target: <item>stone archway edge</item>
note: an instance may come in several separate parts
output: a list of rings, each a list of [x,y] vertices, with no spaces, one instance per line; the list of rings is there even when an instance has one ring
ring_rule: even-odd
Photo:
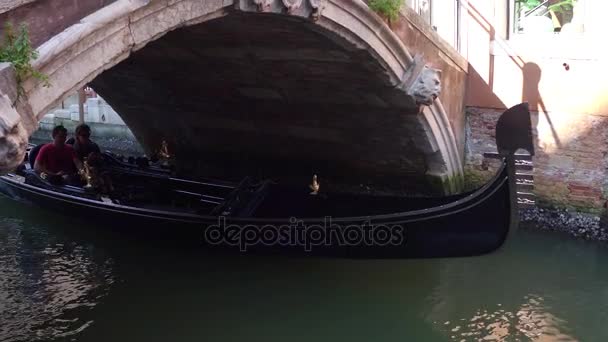
[[[24,122],[37,121],[53,106],[78,88],[91,81],[102,72],[127,58],[132,52],[141,48],[150,42],[177,28],[195,24],[226,15],[234,10],[244,10],[240,4],[255,5],[257,0],[119,0],[80,20],[39,47],[39,57],[33,63],[34,67],[50,77],[51,88],[45,88],[38,80],[31,78],[23,84],[27,98],[26,110],[17,110]],[[331,31],[351,44],[368,49],[382,66],[395,87],[403,88],[404,80],[415,64],[412,56],[403,43],[381,18],[367,7],[363,0],[305,0],[318,7],[314,19],[304,6],[293,9],[289,15],[307,17],[317,25]],[[437,99],[432,105],[432,129],[425,131],[433,150],[438,151],[445,167],[430,172],[437,173],[462,174],[461,158],[450,126],[442,107]],[[284,0],[263,0],[276,6],[285,6]],[[402,90],[412,97],[410,88]],[[31,134],[33,128],[26,127],[27,133]]]
[[[43,44],[38,48],[39,56],[32,64],[36,69],[49,76],[51,87],[45,88],[43,84],[32,78],[23,83],[32,110],[38,121],[53,106],[78,88],[89,82],[100,73],[128,57],[134,44],[130,32],[130,14],[149,4],[149,0],[119,0],[84,18],[80,22],[69,27]]]
[[[89,81],[104,70],[116,64],[127,57],[132,52],[172,30],[181,26],[192,25],[216,17],[225,15],[228,8],[234,5],[234,0],[213,0],[209,1],[179,0],[160,1],[138,0],[119,0],[82,19],[39,47],[39,58],[33,62],[35,68],[50,76],[53,87],[41,90],[42,85],[34,79],[26,80],[24,87],[29,98],[32,110],[38,118],[57,102],[81,85]],[[343,0],[325,0],[318,24],[330,30],[336,30],[336,25],[340,27],[337,33],[352,43],[366,46],[376,53],[378,60],[384,64],[394,86],[401,84],[413,60],[407,49],[381,18],[371,11],[363,1]],[[70,69],[70,74],[83,73],[82,82],[63,83],[70,82],[55,74],[62,69]],[[87,62],[90,66],[65,66],[81,58],[83,53],[91,55]],[[96,70],[93,66],[103,63],[103,67]],[[91,50],[100,50],[95,54],[91,54]],[[95,48],[104,45],[103,49]]]

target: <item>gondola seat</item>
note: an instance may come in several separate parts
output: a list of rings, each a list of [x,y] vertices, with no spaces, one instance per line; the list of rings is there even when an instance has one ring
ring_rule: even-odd
[[[31,185],[48,190],[53,191],[59,192],[70,195],[80,197],[96,200],[100,200],[102,198],[99,194],[88,191],[81,187],[74,186],[70,185],[55,185],[50,183],[49,181],[42,178],[33,170],[29,169],[24,171],[25,184]]]
[[[43,143],[37,145],[30,150],[28,154],[28,160],[31,168],[33,169],[37,155],[38,155],[40,150],[43,146],[47,144],[48,143]]]
[[[252,217],[268,193],[270,184],[270,181],[265,181],[259,184],[253,184],[250,178],[246,177],[239,184],[228,196],[223,203],[219,205],[212,211],[211,215],[217,216],[240,217]]]

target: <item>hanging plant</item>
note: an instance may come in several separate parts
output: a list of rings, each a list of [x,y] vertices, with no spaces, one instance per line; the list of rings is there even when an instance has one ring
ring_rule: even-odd
[[[558,3],[548,6],[549,10],[559,13],[567,12],[573,10],[576,0],[563,0]]]
[[[539,0],[517,0],[517,4],[518,3],[527,11],[529,11],[541,5],[543,1]]]
[[[575,4],[576,4],[576,0],[564,0],[557,3],[548,6],[548,9],[555,12],[564,12],[572,10]],[[517,0],[516,2],[520,4],[526,11],[532,10],[542,5],[546,1],[536,0]]]
[[[374,11],[380,15],[388,19],[389,23],[397,19],[401,8],[403,6],[404,0],[369,0],[369,7]]]
[[[17,85],[17,97],[16,101],[25,94],[23,83],[28,77],[34,77],[42,81],[45,87],[50,86],[47,75],[41,73],[33,68],[31,61],[38,57],[38,53],[32,46],[29,37],[29,33],[26,26],[22,24],[16,33],[11,23],[6,23],[4,30],[4,37],[2,45],[0,47],[0,62],[9,62],[14,66],[15,70]]]

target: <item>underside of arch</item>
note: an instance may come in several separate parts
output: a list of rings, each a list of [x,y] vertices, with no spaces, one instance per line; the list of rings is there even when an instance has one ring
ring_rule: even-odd
[[[264,177],[281,177],[298,182],[317,172],[333,184],[370,184],[380,188],[408,192],[455,192],[462,177],[461,159],[440,101],[434,101],[434,72],[413,57],[382,21],[361,2],[348,0],[306,1],[239,0],[189,1],[129,1],[115,2],[81,21],[41,46],[37,66],[51,77],[52,88],[46,88],[31,79],[25,85],[28,101],[18,113],[23,117],[29,115],[39,119],[58,101],[83,84],[90,83],[119,112],[150,153],[159,148],[162,140],[168,141],[177,158],[180,171],[213,176],[255,174]]]

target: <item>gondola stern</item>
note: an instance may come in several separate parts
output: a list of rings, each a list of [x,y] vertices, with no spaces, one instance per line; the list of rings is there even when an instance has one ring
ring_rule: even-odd
[[[531,116],[528,102],[523,102],[508,109],[501,115],[497,122],[496,129],[496,142],[498,153],[502,156],[507,168],[510,198],[510,222],[509,237],[518,228],[519,222],[518,205],[516,183],[515,154],[520,149],[524,149],[533,157],[535,153],[534,142],[534,130],[532,125]]]

